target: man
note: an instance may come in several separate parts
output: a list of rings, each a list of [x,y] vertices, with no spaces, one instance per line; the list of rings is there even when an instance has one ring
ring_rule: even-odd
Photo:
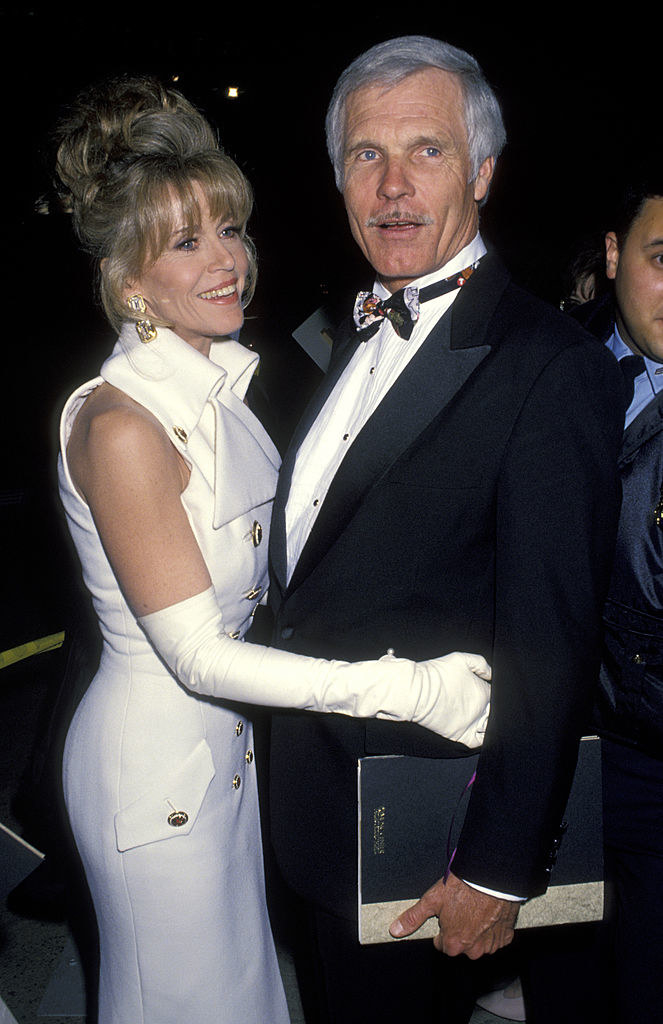
[[[383,301],[406,287],[400,308],[381,319],[375,299],[361,294],[353,318],[339,333],[329,373],[296,432],[282,470],[272,526],[271,561],[276,643],[284,649],[353,660],[387,652],[418,658],[458,648],[485,654],[493,667],[493,710],[452,872],[391,927],[395,937],[413,932],[432,914],[440,919],[437,949],[474,959],[511,941],[519,899],[543,892],[598,668],[601,608],[607,587],[619,498],[615,466],[620,434],[619,375],[611,357],[560,314],[517,289],[478,235],[478,206],[485,200],[504,136],[499,106],[473,58],[449,45],[422,37],[406,37],[375,46],[351,65],[338,82],[327,117],[328,142],[353,236],[376,274],[375,290]],[[469,751],[410,725],[284,714],[273,722],[271,810],[273,842],[282,873],[305,903],[311,965],[298,973],[311,979],[320,1006],[308,1019],[329,1021],[468,1020],[475,994],[443,976],[449,966],[462,975],[469,963],[438,956],[430,943],[406,942],[359,947],[356,937],[356,759],[368,755],[458,756]],[[425,303],[425,286],[449,280]],[[419,315],[412,285],[422,287]]]
[[[619,1024],[663,1020],[663,980],[660,969],[663,948],[663,612],[663,182],[659,168],[636,179],[627,187],[606,238],[606,274],[614,284],[614,294],[580,309],[577,315],[603,339],[633,381],[633,396],[627,409],[620,461],[623,498],[614,568],[605,613],[606,643],[599,693],[599,710],[603,737],[604,805],[606,876],[609,882],[607,912],[615,934],[614,962],[609,976],[616,974]]]

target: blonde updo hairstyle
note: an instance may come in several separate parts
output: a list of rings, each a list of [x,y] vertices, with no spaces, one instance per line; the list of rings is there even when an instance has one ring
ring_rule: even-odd
[[[183,227],[181,220],[173,224],[173,196],[180,202],[185,225],[193,231],[202,219],[194,186],[200,186],[213,218],[236,225],[250,260],[242,301],[245,307],[254,293],[257,271],[255,248],[245,229],[254,203],[250,184],[236,165],[220,148],[208,121],[180,94],[149,78],[119,79],[80,95],[56,132],[57,150],[56,171],[63,188],[60,195],[73,217],[74,227],[84,249],[97,260],[100,271],[100,296],[107,317],[117,331],[125,320],[140,318],[128,309],[125,299],[128,284],[161,256],[173,231]]]

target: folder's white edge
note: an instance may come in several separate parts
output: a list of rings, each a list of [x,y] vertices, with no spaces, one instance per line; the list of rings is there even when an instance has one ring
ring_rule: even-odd
[[[531,899],[521,907],[516,928],[540,927],[558,924],[579,923],[600,920],[603,914],[603,881],[596,881],[569,885],[552,886],[541,896]],[[396,917],[413,904],[417,900],[402,900],[380,903],[359,905],[359,940],[362,945],[404,940],[394,940],[389,934],[389,926]],[[434,938],[438,931],[437,918],[431,918],[413,935],[407,938],[418,939]]]

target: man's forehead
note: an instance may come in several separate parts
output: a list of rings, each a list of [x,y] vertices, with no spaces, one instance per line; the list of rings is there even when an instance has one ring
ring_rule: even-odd
[[[663,197],[653,196],[645,200],[637,216],[633,222],[627,236],[637,237],[640,242],[646,245],[660,244],[663,239]]]
[[[456,108],[463,99],[463,90],[457,75],[439,68],[425,67],[410,73],[394,83],[377,81],[361,86],[349,94],[345,107],[346,120],[356,112],[358,108],[371,107],[377,104],[383,107],[387,105],[404,105],[423,106],[431,104],[434,108],[438,106]]]
[[[463,91],[456,75],[436,68],[425,68],[411,74],[395,84],[375,83],[363,86],[349,95],[345,112],[345,143],[359,136],[369,127],[372,132],[404,129],[420,124],[424,133],[436,130],[466,133]]]

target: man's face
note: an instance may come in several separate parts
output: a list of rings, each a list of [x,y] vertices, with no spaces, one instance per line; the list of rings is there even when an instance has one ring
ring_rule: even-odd
[[[429,68],[412,74],[387,92],[382,85],[362,87],[349,96],[346,111],[344,159],[344,197],[352,234],[384,285],[393,291],[443,266],[474,237],[478,229],[478,202],[486,195],[493,170],[494,159],[488,158],[481,167],[475,181],[469,181],[471,171],[462,91],[456,76],[439,69]]]
[[[647,199],[642,209],[634,220],[620,250],[616,235],[611,232],[606,235],[606,272],[609,279],[614,279],[617,310],[617,326],[624,341],[634,352],[663,363],[663,197]]]

